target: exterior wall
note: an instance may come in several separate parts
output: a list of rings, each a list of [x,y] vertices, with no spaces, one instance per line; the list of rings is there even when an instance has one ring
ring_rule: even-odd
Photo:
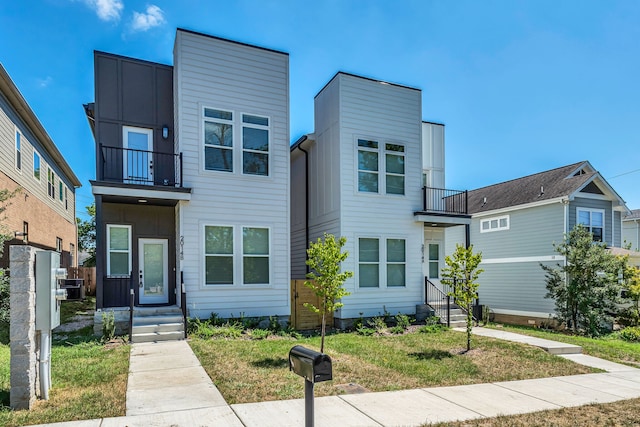
[[[426,182],[427,186],[435,188],[445,188],[445,161],[444,138],[444,125],[424,122],[422,124],[422,142],[423,146],[422,161],[423,172],[428,176]]]
[[[179,269],[183,272],[187,295],[189,315],[208,318],[213,311],[224,317],[243,315],[247,316],[290,315],[289,136],[289,70],[287,54],[276,52],[178,29],[174,49],[175,126],[179,151],[183,153],[184,184],[192,189],[191,202],[181,204],[179,221],[183,242],[183,258]],[[205,285],[204,272],[204,229],[206,225],[233,226],[236,231],[243,226],[268,227],[270,231],[270,285],[242,285],[240,276],[242,257],[236,244],[234,285]],[[234,112],[233,158],[235,162],[233,172],[204,171],[203,110],[204,106]],[[240,161],[242,154],[241,124],[237,119],[244,113],[267,117],[270,123],[269,176],[243,175]],[[236,232],[235,243],[240,233]]]
[[[412,213],[421,209],[422,201],[422,145],[421,94],[419,90],[374,81],[339,73],[316,98],[316,108],[320,108],[315,121],[321,135],[316,135],[318,147],[325,145],[326,155],[316,162],[326,165],[320,172],[323,180],[315,197],[324,202],[324,212],[339,213],[339,233],[347,238],[345,249],[351,254],[342,267],[356,274],[344,286],[352,294],[344,299],[344,307],[335,316],[344,319],[378,315],[384,311],[414,313],[416,304],[423,302],[422,246],[423,242],[423,223],[415,221]],[[380,169],[380,193],[358,192],[357,138],[377,140],[380,144],[389,143],[405,145],[405,195],[384,194],[384,168]],[[359,288],[358,283],[358,238],[372,237],[380,239],[380,286],[376,288]],[[384,249],[386,238],[406,239],[406,287],[388,288],[386,283]],[[335,185],[332,180],[339,178],[340,190],[339,212],[328,203],[335,203],[335,196],[329,192]],[[330,108],[339,113],[339,120],[326,110]],[[382,151],[379,155],[380,165],[385,161]],[[327,228],[336,222],[325,221]]]
[[[307,271],[305,262],[306,260],[306,249],[307,245],[306,238],[306,193],[305,154],[299,150],[295,150],[291,154],[291,185],[290,189],[291,193],[291,243],[290,247],[291,253],[291,275],[292,279],[304,279]]]
[[[613,240],[612,245],[616,247],[623,247],[622,232],[622,213],[618,211],[613,211]]]
[[[640,219],[635,219],[631,220],[626,220],[622,222],[622,230],[621,237],[623,245],[630,243],[631,245],[631,249],[636,251],[640,250]]]
[[[605,224],[603,241],[612,246],[620,246],[621,241],[613,242],[614,230],[620,228],[621,224],[620,219],[616,225],[613,221],[614,217],[612,207],[612,203],[610,200],[582,197],[577,197],[569,203],[569,208],[568,231],[574,228],[577,222],[576,218],[577,214],[577,208],[599,209],[604,210],[605,216]]]
[[[62,239],[63,265],[69,266],[72,261],[73,266],[77,265],[77,239],[75,219],[75,189],[72,181],[57,164],[43,144],[17,113],[4,95],[0,93],[0,187],[12,190],[19,187],[23,190],[12,199],[4,214],[7,218],[3,222],[7,227],[10,234],[23,231],[23,222],[28,222],[28,241],[32,246],[55,250],[57,237]],[[50,168],[55,174],[54,191],[54,199],[48,195],[47,173]],[[16,131],[20,133],[21,157],[21,170],[16,169]],[[34,151],[40,156],[40,180],[34,178]],[[8,253],[6,249],[4,256],[0,261],[0,266],[8,267]],[[24,242],[21,238],[12,240],[7,244],[19,244]],[[70,244],[75,246],[73,257],[69,256]],[[63,187],[63,197],[60,201],[59,190],[61,182]],[[66,189],[66,202],[64,195]]]

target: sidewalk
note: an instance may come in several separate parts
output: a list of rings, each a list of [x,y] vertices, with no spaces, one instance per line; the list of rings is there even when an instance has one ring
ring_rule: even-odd
[[[607,373],[592,374],[450,387],[438,387],[396,391],[322,397],[315,399],[315,426],[419,426],[426,423],[445,422],[517,414],[597,403],[603,403],[640,397],[640,370],[577,353],[567,354],[567,358],[578,358],[587,365],[598,364],[609,368]],[[127,416],[56,424],[63,427],[105,427],[126,426],[130,427],[157,426],[276,427],[304,425],[304,399],[227,405],[193,354],[186,341],[164,343],[134,344],[131,351],[130,373],[127,394]],[[549,348],[557,348],[558,343],[501,331],[474,327],[474,333],[488,335],[497,332],[500,339],[515,340]]]

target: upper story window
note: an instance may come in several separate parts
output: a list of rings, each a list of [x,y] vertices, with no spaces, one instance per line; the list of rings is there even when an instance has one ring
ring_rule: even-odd
[[[21,153],[21,135],[16,129],[15,142],[15,165],[16,169],[20,171],[21,169],[21,158],[22,160]]]
[[[505,215],[507,216],[495,217],[481,220],[481,224],[480,231],[482,233],[498,231],[504,230],[508,230],[510,227],[509,215]]]
[[[373,140],[358,139],[358,191],[363,192],[380,193],[383,184],[385,194],[392,194],[405,195],[405,147],[399,144],[387,143],[383,144]],[[380,182],[381,171],[385,174],[383,183]],[[379,161],[383,155],[384,163]]]
[[[593,235],[593,241],[602,242],[604,237],[604,210],[596,209],[577,208],[577,223],[585,226]]]
[[[36,180],[40,181],[41,166],[40,163],[40,155],[35,151],[34,150],[33,157],[33,175]]]
[[[68,210],[68,191],[66,186],[64,189],[64,200],[65,210]]]
[[[265,117],[243,114],[242,119],[243,159],[243,173],[246,174],[269,176],[269,172],[268,168],[269,160],[269,119]]]
[[[59,180],[58,183],[58,194],[59,200],[60,202],[64,202],[64,186],[61,180]]]
[[[48,179],[48,194],[51,198],[55,199],[55,175],[52,169],[48,167],[48,173],[47,171]]]
[[[218,171],[233,172],[233,113],[228,111],[219,110],[210,108],[204,108],[204,166],[205,170],[213,170]]]

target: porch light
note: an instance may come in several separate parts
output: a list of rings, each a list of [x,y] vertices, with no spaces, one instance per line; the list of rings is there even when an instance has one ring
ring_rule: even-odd
[[[139,199],[138,202],[141,203],[147,203],[147,200],[145,199]]]
[[[167,139],[169,135],[169,129],[167,125],[163,125],[162,130],[162,137],[163,139]]]

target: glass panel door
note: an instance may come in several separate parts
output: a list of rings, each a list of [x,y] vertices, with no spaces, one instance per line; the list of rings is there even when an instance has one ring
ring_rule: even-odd
[[[157,304],[168,303],[168,278],[167,274],[168,248],[168,243],[167,239],[139,239],[139,263],[140,267],[139,280],[139,300],[140,304]]]
[[[123,129],[123,178],[125,183],[134,184],[153,185],[154,181],[153,176],[153,160],[152,155],[153,137],[153,133],[152,129],[129,127],[125,126]]]

